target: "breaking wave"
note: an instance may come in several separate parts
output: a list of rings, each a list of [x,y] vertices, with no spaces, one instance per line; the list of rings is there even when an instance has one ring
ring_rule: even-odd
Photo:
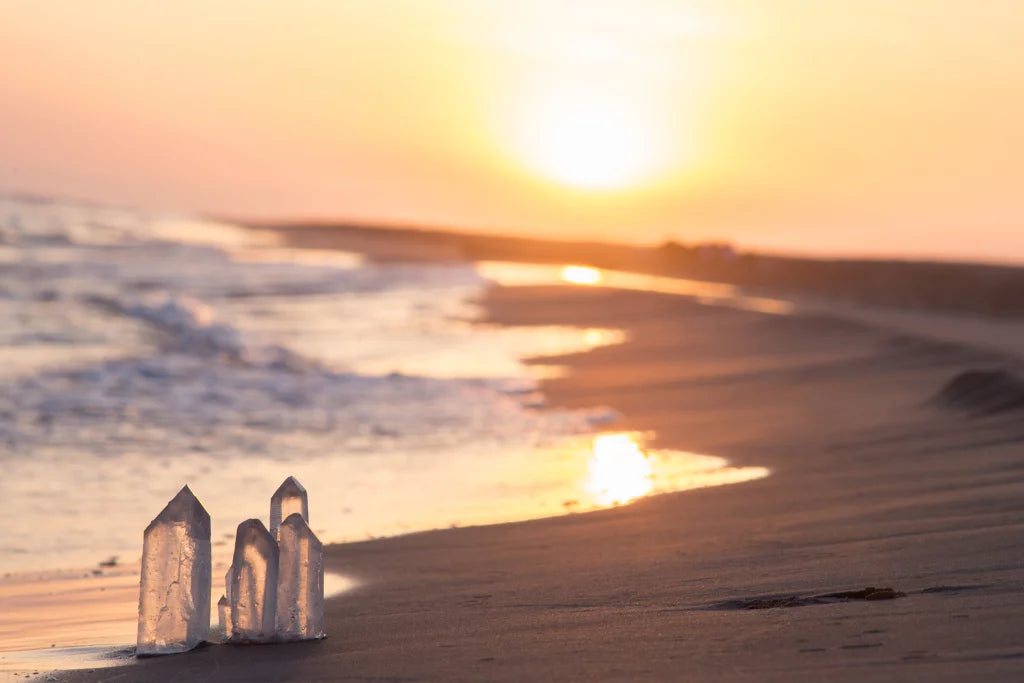
[[[228,507],[255,516],[264,504],[263,484],[294,472],[344,471],[351,481],[329,483],[344,490],[364,490],[362,509],[349,513],[341,502],[326,512],[335,522],[325,541],[402,530],[400,525],[381,527],[377,521],[418,514],[435,503],[425,499],[407,512],[372,507],[401,472],[461,467],[468,486],[494,477],[465,467],[590,431],[615,416],[607,411],[548,411],[520,357],[589,349],[591,336],[578,328],[498,328],[474,324],[480,313],[473,301],[486,283],[470,263],[367,265],[354,255],[307,255],[281,249],[234,226],[161,219],[129,211],[74,204],[0,197],[0,352],[12,361],[0,367],[0,496],[11,509],[48,508],[46,530],[8,526],[0,535],[0,568],[74,566],[98,552],[134,554],[138,532],[152,515],[152,503],[183,481],[221,482],[225,488],[201,491],[212,512]],[[393,491],[393,499],[414,500],[422,491]],[[338,519],[369,520],[344,526]]]

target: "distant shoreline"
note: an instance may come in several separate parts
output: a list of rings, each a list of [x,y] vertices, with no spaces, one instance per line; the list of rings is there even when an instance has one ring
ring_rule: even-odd
[[[435,229],[354,224],[309,222],[305,223],[248,223],[249,227],[276,232],[290,247],[354,250],[372,259],[384,261],[435,260],[487,261],[492,260],[538,263],[575,263],[603,268],[724,283],[744,287],[750,294],[810,297],[852,304],[1008,318],[1024,318],[1024,266],[911,260],[827,259],[737,251],[725,243],[685,244],[670,242],[654,247],[587,241],[569,241],[458,232]]]

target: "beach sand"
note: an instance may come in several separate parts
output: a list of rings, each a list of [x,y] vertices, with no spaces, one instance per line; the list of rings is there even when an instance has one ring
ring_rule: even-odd
[[[495,288],[485,301],[490,322],[523,325],[555,323],[626,329],[631,340],[585,354],[541,360],[570,367],[570,375],[543,382],[551,407],[610,406],[625,415],[615,430],[654,431],[653,446],[722,455],[737,465],[768,466],[772,475],[757,481],[657,496],[613,509],[506,525],[451,529],[328,547],[327,568],[356,580],[357,588],[328,601],[325,641],[258,647],[209,646],[189,654],[140,660],[131,666],[56,674],[58,680],[162,681],[663,680],[723,681],[1020,680],[1024,673],[1024,412],[1013,408],[979,416],[987,404],[969,393],[956,404],[935,398],[952,378],[971,369],[999,368],[1021,373],[1021,360],[820,315],[774,316],[705,305],[667,295],[569,287]],[[878,588],[868,600],[819,596],[868,587]]]

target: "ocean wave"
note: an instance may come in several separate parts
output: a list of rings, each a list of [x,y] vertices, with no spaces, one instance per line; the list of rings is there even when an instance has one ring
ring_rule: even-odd
[[[250,232],[97,207],[0,198],[0,353],[17,360],[0,367],[0,496],[11,509],[46,509],[47,525],[12,525],[0,534],[0,547],[30,548],[23,560],[1,557],[11,567],[61,567],[100,552],[129,554],[170,482],[204,482],[203,503],[231,513],[218,522],[228,534],[231,519],[259,514],[265,508],[265,484],[295,473],[337,480],[314,482],[335,495],[320,501],[332,526],[324,540],[414,528],[419,514],[443,524],[436,507],[462,496],[492,505],[502,466],[521,479],[538,444],[554,444],[569,435],[588,434],[615,415],[610,410],[550,410],[519,358],[590,349],[585,330],[481,327],[475,298],[483,291],[484,280],[471,263],[366,264],[357,259],[301,255],[247,243]],[[369,526],[353,527],[347,511],[353,490],[363,508],[355,514]],[[446,493],[422,491],[427,480],[450,486]]]
[[[543,412],[544,400],[517,364],[516,349],[542,333],[512,334],[504,347],[500,329],[474,330],[469,322],[478,314],[470,300],[483,281],[470,264],[392,264],[380,266],[322,260],[290,262],[286,256],[238,258],[231,249],[247,246],[242,229],[200,230],[208,224],[154,220],[141,214],[62,204],[29,204],[0,200],[4,240],[23,256],[0,266],[0,286],[7,289],[7,305],[0,295],[0,345],[56,345],[68,349],[64,363],[28,377],[0,381],[0,413],[10,417],[0,427],[0,439],[18,453],[50,448],[159,454],[170,448],[223,454],[253,452],[323,452],[338,448],[372,449],[398,443],[413,449],[509,439],[520,441],[558,433],[578,433],[607,418],[602,414]],[[106,361],[96,362],[94,353],[76,360],[75,348],[90,345],[116,349]],[[440,368],[445,373],[483,373],[478,377],[426,377]],[[578,331],[560,330],[564,337],[580,336]],[[183,233],[190,243],[170,241]]]

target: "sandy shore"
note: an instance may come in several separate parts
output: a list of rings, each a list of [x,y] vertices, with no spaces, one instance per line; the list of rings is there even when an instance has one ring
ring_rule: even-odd
[[[656,431],[655,445],[724,455],[737,465],[768,465],[773,474],[764,480],[649,498],[621,508],[517,524],[444,530],[328,548],[329,569],[355,578],[359,587],[328,602],[327,641],[267,647],[211,647],[186,655],[143,660],[132,666],[62,674],[61,680],[295,680],[1009,680],[1024,677],[1024,428],[1017,410],[981,416],[931,400],[949,380],[965,370],[997,367],[1017,371],[1013,359],[820,316],[779,317],[705,306],[665,295],[564,288],[494,289],[487,302],[492,321],[519,324],[563,323],[627,329],[631,342],[553,361],[571,367],[572,375],[543,384],[553,406],[610,405],[627,416],[615,428]],[[821,596],[867,587],[895,589],[866,600]]]

